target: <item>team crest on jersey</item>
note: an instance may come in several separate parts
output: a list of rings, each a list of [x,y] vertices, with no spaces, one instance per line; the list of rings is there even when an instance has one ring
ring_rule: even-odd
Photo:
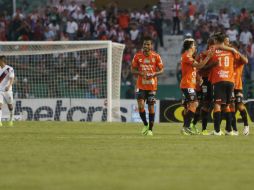
[[[144,63],[147,64],[151,63],[150,62],[150,60],[148,59],[144,59]]]
[[[152,62],[155,63],[155,58],[152,58]]]

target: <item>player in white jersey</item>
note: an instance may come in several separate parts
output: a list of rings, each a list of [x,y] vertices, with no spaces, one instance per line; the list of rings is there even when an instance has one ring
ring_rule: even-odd
[[[2,125],[2,121],[1,123],[2,115],[2,106],[5,102],[8,106],[8,107],[10,114],[10,118],[8,122],[9,127],[10,126],[13,126],[13,96],[12,87],[14,80],[14,72],[13,68],[8,65],[6,65],[5,56],[0,56],[0,128]]]

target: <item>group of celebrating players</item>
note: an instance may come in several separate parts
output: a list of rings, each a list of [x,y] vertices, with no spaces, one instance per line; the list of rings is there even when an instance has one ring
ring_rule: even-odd
[[[248,58],[239,52],[237,43],[230,43],[228,37],[223,33],[216,33],[208,39],[207,49],[196,56],[196,51],[195,40],[191,38],[184,39],[181,59],[182,77],[180,87],[183,93],[184,101],[183,99],[184,110],[183,114],[184,122],[183,126],[181,130],[182,134],[187,135],[199,134],[206,135],[226,135],[237,136],[239,133],[236,124],[236,119],[235,114],[238,109],[244,122],[243,135],[249,135],[249,128],[246,110],[243,101],[243,97],[242,74],[244,65],[248,63]],[[213,111],[213,118],[214,130],[209,134],[207,130],[208,115]],[[200,133],[195,126],[200,116],[202,123],[202,132]],[[226,121],[225,132],[222,132],[220,125],[223,117]]]
[[[181,62],[182,77],[180,85],[183,95],[183,107],[184,105],[183,118],[184,122],[180,132],[184,135],[193,135],[197,134],[208,135],[214,135],[218,136],[225,135],[235,136],[239,135],[237,127],[235,114],[238,109],[244,123],[243,135],[249,135],[249,128],[246,109],[243,100],[242,74],[244,66],[248,61],[246,56],[239,52],[239,48],[237,43],[230,43],[229,38],[223,33],[215,33],[208,40],[207,49],[198,55],[194,38],[186,38],[183,43]],[[154,110],[155,98],[157,87],[157,76],[163,73],[163,63],[159,54],[152,50],[152,38],[146,37],[143,42],[143,49],[135,54],[132,62],[131,69],[132,73],[137,76],[136,93],[140,117],[143,122],[144,126],[142,130],[143,135],[153,136]],[[207,130],[207,123],[212,112],[213,118],[214,130],[210,134]],[[223,117],[226,121],[226,125],[224,133],[220,128]],[[200,118],[202,122],[202,131],[197,130],[196,124]],[[146,119],[145,103],[148,103],[149,119],[148,123]]]

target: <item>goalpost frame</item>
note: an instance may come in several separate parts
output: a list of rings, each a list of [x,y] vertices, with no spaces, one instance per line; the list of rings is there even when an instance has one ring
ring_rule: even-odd
[[[1,47],[7,46],[11,46],[15,47],[22,46],[26,46],[55,45],[82,45],[87,46],[92,44],[93,45],[97,45],[99,49],[103,48],[107,48],[107,97],[105,101],[106,101],[107,111],[107,120],[108,122],[112,122],[112,111],[113,107],[112,94],[112,73],[113,75],[112,71],[113,51],[112,52],[113,45],[111,44],[116,44],[123,49],[124,49],[125,45],[117,43],[113,43],[112,41],[17,41],[13,42],[0,42],[0,55],[10,56],[17,55],[38,55],[43,54],[50,53],[50,50],[46,51],[45,49],[46,53],[39,50],[21,50],[11,49],[7,50]],[[67,52],[65,51],[67,50],[62,50],[60,49],[55,51],[56,53],[60,53]],[[86,50],[93,49],[97,49],[94,47],[87,47]],[[74,52],[75,50],[70,49],[68,52]],[[121,69],[122,62],[121,60],[119,63]],[[121,58],[123,53],[122,51],[121,56]],[[120,78],[121,76],[121,71],[120,73]],[[120,93],[120,88],[119,90],[119,95]],[[120,106],[119,109],[120,111]]]

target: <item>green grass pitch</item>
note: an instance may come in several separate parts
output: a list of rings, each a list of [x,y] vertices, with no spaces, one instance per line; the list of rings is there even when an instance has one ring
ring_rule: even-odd
[[[153,137],[145,137],[140,134],[142,125],[133,123],[92,123],[70,122],[16,122],[14,127],[0,127],[0,190],[65,190],[69,189],[78,190],[149,190],[172,189],[217,190],[254,189],[254,135],[254,131],[247,137],[241,135],[237,137],[221,136],[183,136],[179,134],[180,124],[172,123],[156,124]]]

